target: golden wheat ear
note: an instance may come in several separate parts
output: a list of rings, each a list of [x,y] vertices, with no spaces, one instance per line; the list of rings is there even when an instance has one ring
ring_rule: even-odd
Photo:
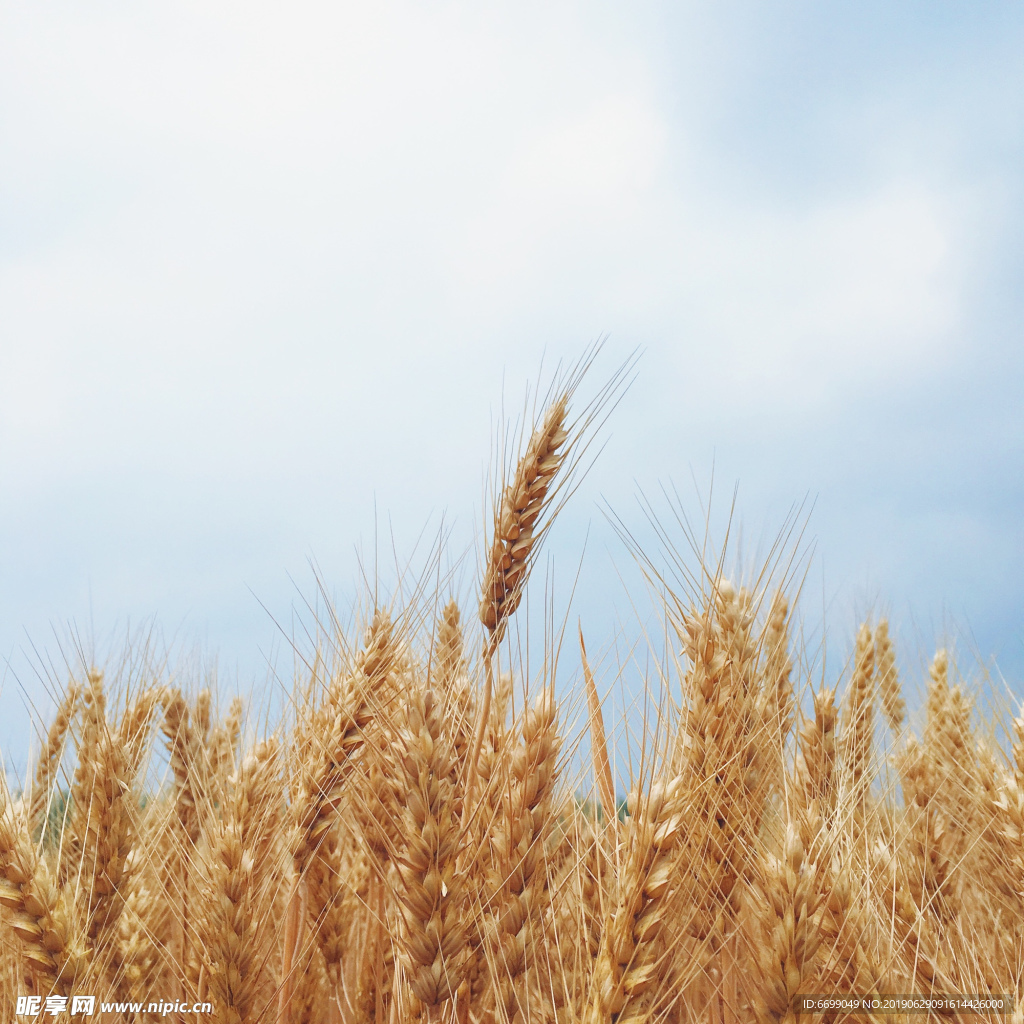
[[[425,1019],[434,1020],[442,1005],[453,1000],[467,972],[470,950],[465,940],[469,922],[468,903],[470,893],[464,876],[456,870],[463,837],[458,815],[460,795],[455,784],[455,755],[444,729],[443,706],[430,689],[413,687],[401,715],[397,771],[405,797],[401,823],[401,852],[395,863],[396,896],[401,918],[399,941],[409,987],[423,1005]]]
[[[356,660],[355,671],[343,671],[329,686],[324,705],[314,713],[314,722],[322,732],[310,748],[311,763],[299,765],[298,791],[292,804],[293,831],[290,842],[293,866],[292,883],[285,920],[278,1013],[279,1024],[289,1024],[295,978],[296,956],[311,894],[309,882],[324,881],[324,886],[314,885],[313,899],[326,892],[336,893],[333,876],[325,876],[325,866],[316,862],[331,853],[330,836],[335,827],[358,756],[364,752],[367,731],[378,712],[378,693],[386,688],[395,666],[397,638],[388,612],[378,608],[367,631],[365,643]],[[309,908],[319,920],[325,909],[320,905]]]
[[[567,453],[565,445],[569,435],[565,427],[568,405],[568,394],[562,394],[548,407],[541,425],[533,432],[526,452],[519,461],[514,477],[505,489],[495,516],[494,536],[484,574],[479,615],[488,632],[488,649],[491,653],[503,637],[508,621],[519,605],[528,573],[534,541],[534,528],[537,524],[554,481]]]
[[[533,559],[541,515],[553,494],[553,483],[569,452],[566,421],[570,393],[566,390],[550,404],[540,425],[534,431],[512,479],[505,488],[495,513],[494,534],[483,578],[479,617],[487,632],[483,653],[485,681],[467,773],[465,814],[467,814],[478,771],[477,763],[489,716],[493,685],[493,658],[511,617],[518,608]]]
[[[875,656],[874,640],[868,625],[863,623],[857,634],[854,670],[848,686],[842,718],[841,750],[844,769],[848,776],[854,801],[853,810],[858,822],[862,819],[871,778],[870,772],[873,749],[874,717],[874,678]]]
[[[68,899],[71,889],[58,890],[50,873],[40,860],[27,832],[25,818],[13,810],[4,781],[0,778],[0,906],[6,909],[4,925],[16,938],[23,973],[32,979],[37,993],[67,995],[76,973],[76,958],[72,955]]]
[[[600,699],[595,681],[587,657],[582,629],[580,624],[579,635],[581,658],[587,693],[592,753],[593,768],[599,796],[606,821],[615,822],[617,812],[614,793],[614,788]]]
[[[210,825],[208,838],[210,852],[198,909],[201,915],[198,926],[205,939],[199,955],[207,976],[206,998],[213,1002],[223,1021],[253,1020],[263,975],[268,973],[268,947],[259,913],[269,911],[266,887],[261,885],[271,864],[272,844],[281,827],[282,807],[277,798],[280,781],[280,745],[276,737],[258,743],[232,776],[228,800],[221,819]]]
[[[798,994],[813,989],[820,936],[819,907],[824,900],[818,875],[818,865],[811,862],[798,829],[792,822],[787,824],[781,855],[759,857],[748,897],[751,911],[744,920],[747,941],[756,953],[752,958],[755,976],[751,1004],[759,1024],[778,1024],[795,1020],[794,1005]]]
[[[884,713],[888,723],[893,732],[899,732],[906,717],[906,705],[902,698],[895,658],[894,646],[890,637],[888,621],[883,618],[878,623],[875,636],[876,672],[879,693]]]
[[[815,801],[826,818],[830,818],[835,802],[835,780],[837,749],[836,731],[839,713],[835,703],[835,690],[826,688],[813,695],[815,718],[803,723],[799,736],[799,746],[794,771],[797,794],[805,808]]]
[[[670,912],[678,906],[679,860],[686,838],[686,816],[693,796],[684,775],[655,779],[646,795],[637,782],[630,794],[630,816],[622,830],[621,860],[617,871],[614,913],[606,923],[597,959],[590,1011],[591,1019],[608,1020],[613,1013],[616,1020],[634,1024],[658,1018],[656,1002],[669,957],[665,941]]]
[[[72,678],[69,682],[47,735],[47,739],[36,768],[33,784],[30,792],[28,826],[31,835],[41,828],[65,748],[67,735],[77,710],[81,693],[81,685]]]

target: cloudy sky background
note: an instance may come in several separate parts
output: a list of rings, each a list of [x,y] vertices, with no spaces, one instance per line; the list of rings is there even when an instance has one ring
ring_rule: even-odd
[[[813,545],[802,611],[811,634],[825,614],[830,678],[847,659],[858,615],[885,609],[894,621],[904,676],[914,681],[934,644],[954,640],[966,669],[995,656],[1011,690],[1024,696],[1024,63],[1024,7],[1011,3],[550,4],[322,3],[15,3],[0,9],[0,735],[7,761],[24,764],[30,704],[50,714],[41,665],[73,652],[69,630],[102,660],[116,652],[126,629],[155,622],[168,644],[216,659],[226,689],[290,674],[291,609],[316,596],[311,560],[343,607],[351,603],[374,550],[425,551],[443,521],[466,564],[459,578],[471,608],[485,473],[501,408],[519,409],[528,383],[609,336],[582,393],[592,394],[638,346],[637,376],[601,435],[606,447],[549,538],[557,612],[562,616],[590,528],[575,604],[597,650],[631,624],[635,570],[600,509],[605,501],[653,552],[655,540],[636,498],[644,492],[667,521],[661,486],[676,484],[684,510],[699,521],[713,472],[717,539],[736,483],[745,552],[765,551],[794,505],[814,503],[805,536]]]

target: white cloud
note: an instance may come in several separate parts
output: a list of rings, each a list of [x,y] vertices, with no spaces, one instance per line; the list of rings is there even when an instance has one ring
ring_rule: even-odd
[[[379,322],[392,337],[466,332],[475,339],[499,316],[517,315],[535,302],[607,317],[617,325],[658,323],[666,336],[698,333],[728,352],[766,359],[813,356],[824,374],[849,374],[851,357],[906,347],[912,358],[950,326],[958,286],[943,198],[914,180],[872,183],[859,192],[780,210],[711,188],[690,170],[698,140],[666,115],[670,97],[660,95],[633,42],[587,32],[582,20],[564,14],[534,33],[515,18],[400,5],[199,6],[47,17],[26,6],[9,16],[6,81],[13,129],[6,145],[8,190],[29,192],[40,219],[57,221],[43,249],[9,253],[4,268],[3,301],[18,341],[39,345],[47,367],[81,346],[114,353],[122,372],[146,373],[147,359],[202,367],[211,352],[242,359],[253,347],[294,345],[282,325],[297,315],[361,336]],[[32,387],[37,408],[74,405],[73,391]],[[267,320],[277,321],[277,336],[254,340]],[[317,342],[298,340],[307,356]]]
[[[666,126],[648,99],[625,95],[609,95],[566,118],[545,120],[526,138],[495,177],[477,210],[469,209],[464,214],[465,228],[453,237],[450,288],[479,311],[489,303],[506,308],[539,286],[546,293],[548,284],[573,286],[580,277],[571,260],[579,259],[583,247],[598,246],[607,264],[601,269],[606,285],[621,269],[615,245],[633,234],[663,167]]]
[[[736,384],[763,384],[767,375],[776,389],[773,398],[801,402],[807,393],[836,400],[853,384],[891,379],[947,343],[958,314],[958,266],[951,259],[953,225],[943,207],[943,200],[920,187],[897,186],[783,215],[776,211],[718,210],[719,217],[698,219],[686,234],[689,242],[676,265],[681,281],[696,280],[696,286],[682,285],[712,343],[720,345]]]

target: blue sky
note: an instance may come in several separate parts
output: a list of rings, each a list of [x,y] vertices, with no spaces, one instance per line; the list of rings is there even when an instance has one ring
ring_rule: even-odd
[[[911,685],[935,643],[955,641],[966,669],[995,655],[1012,691],[1024,696],[1024,308],[1020,284],[1024,265],[1024,9],[1014,4],[237,4],[208,1],[170,5],[7,3],[0,14],[0,666],[3,750],[22,763],[29,702],[50,713],[38,660],[60,662],[70,628],[106,656],[129,625],[154,622],[178,648],[201,647],[231,686],[266,680],[268,657],[290,674],[287,646],[271,615],[290,629],[292,607],[315,594],[311,560],[343,605],[352,600],[377,534],[404,554],[446,522],[466,560],[464,595],[470,604],[486,468],[503,399],[514,410],[541,366],[574,359],[598,336],[609,336],[589,383],[595,389],[639,346],[638,375],[603,433],[606,447],[548,540],[561,614],[590,530],[574,607],[599,647],[630,620],[631,562],[600,510],[608,503],[647,545],[654,541],[636,499],[674,481],[685,509],[697,518],[713,472],[719,513],[738,484],[737,519],[750,543],[775,536],[793,505],[814,504],[805,535],[814,545],[802,609],[811,629],[825,615],[831,676],[840,673],[861,614],[888,611]]]

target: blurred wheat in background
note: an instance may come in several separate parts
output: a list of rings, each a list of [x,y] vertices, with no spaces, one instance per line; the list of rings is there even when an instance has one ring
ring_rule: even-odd
[[[101,1001],[142,1004],[89,1018],[140,1022],[167,1018],[144,1008],[151,1001],[211,1002],[215,1021],[296,1024],[368,1022],[667,1022],[794,1022],[797,994],[956,993],[1008,995],[1020,1021],[1024,971],[1024,717],[1014,720],[1012,753],[998,742],[997,722],[981,719],[948,651],[934,653],[921,729],[910,731],[886,619],[861,624],[852,661],[840,679],[812,678],[792,624],[799,579],[754,568],[746,581],[726,579],[721,558],[698,563],[684,593],[650,572],[667,639],[662,656],[650,659],[644,694],[652,710],[628,771],[615,754],[621,724],[605,718],[610,683],[578,634],[584,674],[575,691],[556,684],[558,644],[577,629],[546,635],[539,670],[517,656],[516,614],[544,535],[571,491],[596,423],[607,414],[623,381],[620,374],[583,409],[575,408],[585,361],[550,388],[520,449],[498,477],[478,596],[462,608],[441,580],[387,601],[368,588],[360,628],[350,636],[329,613],[301,662],[290,700],[277,720],[237,699],[224,708],[201,682],[192,688],[128,652],[120,671],[89,668],[70,680],[26,784],[0,791],[0,1020],[14,1020],[17,996],[93,994]],[[580,773],[576,752],[589,747],[593,772]]]

